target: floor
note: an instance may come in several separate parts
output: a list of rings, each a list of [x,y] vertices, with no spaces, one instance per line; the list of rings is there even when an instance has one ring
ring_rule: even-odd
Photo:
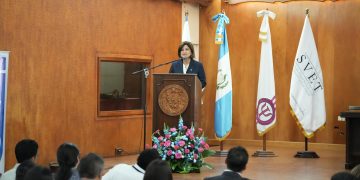
[[[303,147],[299,146],[299,144],[289,143],[272,143],[272,145],[268,145],[267,150],[273,152],[278,157],[250,157],[246,170],[242,172],[243,176],[252,179],[259,179],[274,180],[283,179],[290,180],[294,179],[309,180],[329,180],[334,173],[345,170],[344,166],[345,160],[345,145],[319,144],[309,145],[309,149],[316,152],[321,157],[316,159],[300,158],[293,158],[297,151],[303,150]],[[184,174],[180,174],[174,173],[173,176],[175,180],[199,180],[203,178],[220,174],[226,168],[225,163],[225,157],[206,157],[206,162],[214,166],[214,169],[209,169],[205,167],[202,168],[200,173]],[[105,172],[117,163],[123,163],[134,164],[136,161],[137,155],[126,155],[128,156],[123,156],[105,159]],[[248,143],[250,144],[240,144],[248,150],[249,156],[263,147]],[[223,149],[229,149],[232,145],[226,145]],[[219,146],[213,146],[213,150],[219,150]]]

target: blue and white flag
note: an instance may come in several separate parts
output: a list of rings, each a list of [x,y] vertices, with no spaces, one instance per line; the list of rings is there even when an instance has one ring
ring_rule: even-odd
[[[292,72],[290,90],[290,99],[291,113],[295,118],[305,137],[311,138],[317,130],[325,126],[326,118],[326,114],[324,92],[324,86],[322,72],[319,60],[316,46],[313,34],[308,16],[306,16],[297,51]]]
[[[187,41],[191,42],[190,33],[189,21],[189,17],[188,13],[185,13],[185,19],[182,35],[181,40],[182,42]]]
[[[6,106],[7,86],[8,66],[9,52],[7,51],[0,51],[0,69],[1,73],[0,80],[0,173],[4,173],[5,159],[5,143],[6,115]]]
[[[232,83],[230,63],[229,55],[229,51],[226,32],[225,24],[229,24],[229,19],[224,13],[220,13],[211,18],[214,22],[218,21],[215,40],[215,44],[221,44],[219,50],[219,56],[217,78],[216,96],[215,109],[215,137],[220,141],[225,139],[229,134],[231,130],[232,126]]]
[[[190,33],[190,31],[188,19],[188,13],[186,13],[185,16],[185,21],[183,26],[182,37],[182,42],[186,41],[191,42]]]
[[[276,107],[275,86],[273,64],[273,58],[272,51],[271,36],[269,22],[269,18],[274,19],[276,15],[272,12],[267,10],[263,10],[256,13],[258,17],[263,17],[262,23],[260,29],[259,39],[261,42],[261,48],[260,63],[259,76],[257,96],[256,111],[256,121],[257,131],[260,136],[264,135],[268,131],[275,125],[276,121]]]

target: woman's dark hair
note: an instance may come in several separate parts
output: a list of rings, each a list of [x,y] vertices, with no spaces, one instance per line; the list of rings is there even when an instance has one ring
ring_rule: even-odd
[[[157,150],[155,149],[145,149],[145,150],[141,152],[137,159],[137,163],[144,171],[150,163],[154,160],[156,159],[160,159],[160,156]]]
[[[195,58],[195,53],[194,48],[192,43],[188,41],[185,41],[181,43],[178,48],[178,57],[181,58],[181,52],[184,46],[187,45],[190,49],[191,53],[190,58],[193,59]]]
[[[20,164],[16,170],[16,175],[15,180],[23,180],[26,174],[31,168],[35,167],[35,163],[31,160],[28,160],[24,161]]]
[[[50,169],[45,167],[40,166],[36,166],[32,168],[25,174],[24,180],[53,180],[53,178]]]
[[[59,169],[55,177],[56,180],[68,180],[72,175],[72,168],[74,168],[77,164],[78,163],[79,151],[75,144],[67,143],[63,143],[65,144],[60,145],[57,151],[57,160],[59,165]]]
[[[143,180],[173,180],[171,168],[167,162],[160,159],[156,159],[151,162],[146,169],[145,174]]]

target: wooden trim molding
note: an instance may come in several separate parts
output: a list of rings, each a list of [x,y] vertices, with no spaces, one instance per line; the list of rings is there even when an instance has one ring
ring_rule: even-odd
[[[101,99],[100,96],[100,69],[99,71],[101,61],[120,62],[128,62],[143,63],[147,65],[148,67],[151,65],[153,58],[152,56],[144,55],[121,54],[112,53],[97,53],[96,56],[97,65],[96,69],[97,73],[96,77],[97,81],[97,95],[96,93],[97,102],[96,106],[97,110],[97,119],[104,119],[100,117],[118,117],[120,116],[125,118],[131,116],[143,115],[143,110],[141,109],[121,110],[117,110],[101,111],[100,106]],[[150,78],[149,76],[146,80],[146,87],[148,90],[145,96],[147,102],[150,102],[149,90],[150,86]],[[149,109],[149,103],[147,103],[147,109]],[[149,115],[149,113],[146,114]]]
[[[224,2],[228,2],[230,4],[235,4],[249,2],[264,2],[269,3],[282,2],[282,3],[294,1],[318,1],[322,2],[327,1],[333,1],[333,2],[337,0],[228,0]]]

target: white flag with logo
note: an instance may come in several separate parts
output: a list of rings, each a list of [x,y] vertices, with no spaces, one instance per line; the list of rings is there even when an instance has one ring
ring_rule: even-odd
[[[309,138],[313,136],[314,132],[325,125],[326,115],[324,93],[324,88],[322,72],[314,39],[308,16],[306,16],[298,48],[296,55],[292,72],[290,91],[290,99],[291,113],[295,118],[305,137]]]
[[[257,96],[256,113],[256,117],[257,133],[261,136],[271,129],[275,125],[276,121],[276,109],[275,86],[273,64],[272,48],[270,28],[269,23],[269,16],[271,19],[275,19],[275,13],[267,10],[263,10],[256,13],[258,17],[263,17],[262,23],[260,29],[259,39],[262,43],[261,48],[260,63],[259,76]]]

